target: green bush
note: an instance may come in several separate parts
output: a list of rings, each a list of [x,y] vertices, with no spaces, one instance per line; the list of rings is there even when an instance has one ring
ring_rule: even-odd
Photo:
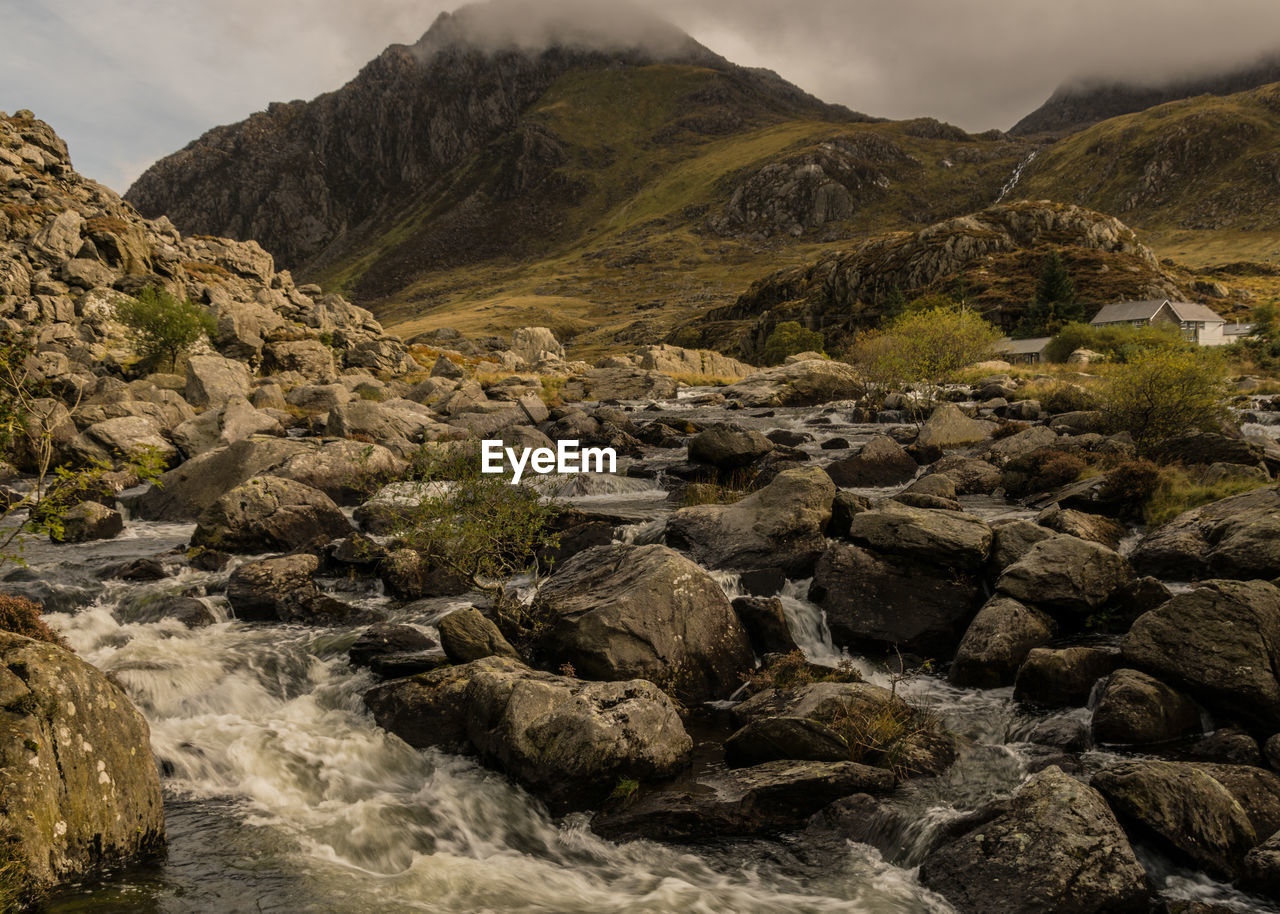
[[[176,368],[178,358],[201,338],[212,334],[217,327],[211,314],[188,299],[179,299],[161,289],[150,287],[145,289],[135,298],[117,306],[117,317],[127,330],[134,350],[146,364],[157,367],[167,365],[171,371]]]
[[[1168,323],[1139,327],[1124,325],[1096,326],[1074,321],[1060,329],[1045,347],[1044,356],[1048,362],[1065,363],[1073,351],[1084,348],[1104,354],[1112,361],[1125,362],[1148,351],[1159,349],[1191,351],[1197,345],[1184,338],[1177,324]]]
[[[796,321],[787,321],[778,324],[768,336],[761,352],[761,358],[766,365],[775,365],[783,363],[788,356],[803,352],[813,351],[823,353],[824,334],[805,328]]]
[[[1197,430],[1208,431],[1218,429],[1227,415],[1222,370],[1218,359],[1209,353],[1189,352],[1167,349],[1156,349],[1142,352],[1123,365],[1116,367],[1108,377],[1101,391],[1102,410],[1109,425],[1114,432],[1127,432],[1132,436],[1138,456],[1148,456],[1161,441]]]
[[[850,361],[872,380],[887,384],[921,382],[940,383],[951,379],[963,368],[990,357],[1001,334],[996,328],[973,311],[954,305],[941,305],[921,311],[909,310],[893,320],[884,329],[862,336],[850,352]]]

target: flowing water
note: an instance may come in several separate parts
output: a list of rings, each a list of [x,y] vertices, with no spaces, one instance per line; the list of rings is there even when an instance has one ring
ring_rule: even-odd
[[[896,686],[936,709],[965,740],[959,761],[945,777],[903,788],[898,800],[912,814],[886,822],[875,847],[850,843],[816,852],[795,841],[725,841],[697,848],[670,847],[644,841],[616,844],[594,836],[582,814],[555,821],[526,793],[469,759],[411,748],[377,728],[360,701],[374,679],[347,662],[346,651],[361,630],[245,624],[230,618],[221,591],[228,573],[190,572],[154,583],[100,583],[100,569],[127,559],[160,555],[187,542],[191,526],[132,522],[126,535],[108,543],[69,547],[31,546],[27,579],[88,608],[49,617],[84,658],[117,676],[151,724],[153,746],[164,776],[169,843],[166,860],[95,883],[68,887],[46,902],[44,914],[79,912],[565,912],[726,912],[860,912],[868,914],[951,911],[946,903],[920,886],[913,870],[930,835],[960,813],[1015,790],[1035,755],[1021,737],[1038,719],[1019,710],[1008,690],[958,690],[928,675]],[[660,515],[669,509],[652,483],[565,481],[563,491],[576,507],[635,520],[617,530],[623,542],[653,542],[661,533]],[[834,646],[820,609],[807,600],[808,581],[792,581],[781,596],[793,636],[814,661],[852,663],[872,680],[891,685],[888,671],[863,658],[849,657]],[[175,622],[129,624],[130,608],[155,595],[200,592],[219,621],[192,631]],[[431,632],[435,621],[462,601],[442,600],[396,609],[374,584],[333,580],[322,583],[345,598]],[[1218,884],[1162,864],[1161,879],[1176,894],[1259,907]],[[830,431],[862,440],[881,428],[836,425]],[[806,427],[813,410],[771,422]],[[716,576],[728,594],[738,594],[737,576]]]

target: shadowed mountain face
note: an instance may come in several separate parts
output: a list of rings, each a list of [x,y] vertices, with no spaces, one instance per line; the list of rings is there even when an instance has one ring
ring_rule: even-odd
[[[704,119],[693,128],[726,133],[745,124],[800,114],[843,120],[854,118],[847,110],[823,104],[769,72],[736,67],[669,25],[636,12],[621,17],[583,5],[537,19],[535,8],[515,0],[504,0],[442,15],[415,46],[392,45],[343,88],[310,101],[276,104],[238,124],[217,128],[146,170],[125,197],[145,214],[167,214],[183,231],[255,239],[284,262],[307,271],[331,263],[382,233],[411,204],[457,178],[449,170],[500,138],[509,152],[496,173],[484,176],[498,196],[522,197],[564,158],[560,141],[536,126],[521,124],[528,110],[554,83],[572,73],[632,70],[658,65],[694,68],[705,74],[700,97],[687,98],[689,113]],[[438,259],[448,263],[465,251],[493,248],[492,226],[465,215],[447,226],[451,250]],[[520,228],[540,235],[555,228],[555,217],[515,213]],[[559,185],[553,191],[572,200],[573,187]]]
[[[1040,107],[1026,116],[1011,128],[1010,133],[1017,136],[1053,135],[1062,136],[1079,131],[1106,119],[1143,110],[1169,102],[1204,95],[1230,95],[1280,80],[1280,54],[1265,58],[1245,67],[1225,72],[1178,79],[1162,85],[1148,86],[1129,83],[1086,80],[1062,86]]]

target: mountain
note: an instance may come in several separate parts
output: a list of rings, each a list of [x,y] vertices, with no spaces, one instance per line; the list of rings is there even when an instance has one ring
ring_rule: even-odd
[[[1075,279],[1079,300],[1094,303],[1162,297],[1186,297],[1184,277],[1167,270],[1129,227],[1112,217],[1071,205],[1022,202],[991,207],[975,214],[950,219],[916,232],[894,232],[870,238],[856,247],[828,253],[812,262],[775,272],[754,283],[733,305],[715,309],[675,330],[669,339],[679,345],[709,347],[754,358],[776,324],[792,320],[824,333],[829,351],[839,351],[857,332],[878,325],[896,292],[909,299],[932,292],[956,296],[997,324],[1011,331],[1032,298],[1045,254],[1056,250]]]
[[[823,103],[767,71],[737,67],[673,29],[644,17],[592,27],[590,18],[553,21],[521,43],[502,31],[499,2],[442,16],[415,46],[392,46],[342,89],[310,101],[275,105],[239,124],[217,128],[149,169],[126,195],[145,215],[167,214],[183,231],[256,239],[301,277],[349,296],[406,335],[447,326],[471,333],[498,332],[533,323],[550,326],[586,354],[660,338],[686,317],[735,300],[753,278],[870,232],[921,226],[988,205],[1031,146],[998,133],[975,136],[930,119],[892,123]]]
[[[1097,79],[1078,80],[1058,88],[1046,102],[1012,127],[1010,133],[1016,136],[1067,135],[1113,117],[1140,111],[1173,101],[1205,95],[1230,95],[1280,80],[1280,54],[1269,55],[1246,66],[1215,73],[1178,78],[1162,84],[1152,85]]]
[[[1245,232],[1268,235],[1273,250],[1280,218],[1280,82],[1232,95],[1190,98],[1104,121],[1047,147],[1025,169],[1016,190],[1018,196],[1057,199],[1109,213],[1147,231]]]

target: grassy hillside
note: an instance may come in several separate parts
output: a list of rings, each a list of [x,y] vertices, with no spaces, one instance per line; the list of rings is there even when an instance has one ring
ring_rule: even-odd
[[[364,234],[349,238],[334,258],[307,276],[351,295],[404,335],[449,325],[466,332],[501,332],[530,323],[546,324],[575,339],[574,349],[584,355],[659,338],[692,315],[733,302],[757,277],[887,229],[916,227],[988,205],[1028,147],[998,135],[975,137],[934,121],[882,122],[798,117],[720,71],[691,66],[656,65],[568,73],[528,108],[517,130],[490,145]],[[848,210],[803,228],[771,222],[770,214],[747,213],[747,225],[729,226],[724,215],[739,188],[786,209],[797,174],[836,188]]]

